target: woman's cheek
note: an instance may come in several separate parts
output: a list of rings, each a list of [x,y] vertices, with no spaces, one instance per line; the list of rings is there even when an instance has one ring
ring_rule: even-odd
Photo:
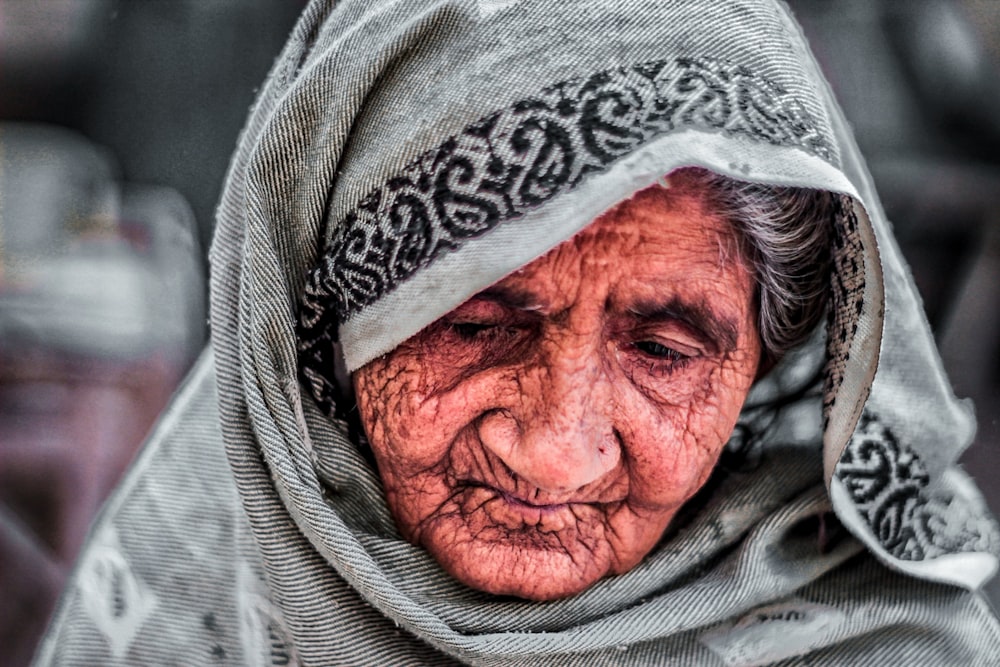
[[[668,428],[662,428],[644,437],[632,453],[634,464],[631,472],[632,494],[647,504],[658,506],[664,509],[676,508],[693,495],[707,477],[705,471],[713,467],[717,456],[694,437],[686,426],[672,425]]]
[[[370,442],[383,470],[391,469],[403,477],[438,467],[445,463],[452,446],[463,430],[474,421],[478,413],[488,408],[485,401],[496,393],[496,387],[489,383],[468,381],[454,383],[455,365],[446,363],[428,363],[427,355],[417,353],[408,346],[401,346],[396,351],[365,366],[354,375],[359,408]]]
[[[421,411],[422,397],[414,390],[417,378],[411,371],[406,356],[396,352],[372,361],[354,374],[354,383],[358,407],[367,436],[381,467],[387,466],[394,469],[409,465],[410,460],[424,458],[428,452],[421,451],[431,444],[424,436],[420,420],[415,418]]]
[[[715,467],[723,449],[729,440],[746,398],[747,391],[752,381],[751,366],[728,358],[715,372],[707,391],[695,400],[688,415],[686,428],[689,435],[691,457],[688,463],[691,478],[688,490],[688,497],[694,495],[707,481]]]
[[[696,493],[710,476],[729,437],[742,405],[741,388],[750,384],[730,364],[723,364],[698,377],[688,376],[685,387],[674,387],[673,396],[684,395],[687,400],[683,403],[656,402],[651,409],[631,411],[634,426],[630,426],[634,491],[664,507],[683,503]]]

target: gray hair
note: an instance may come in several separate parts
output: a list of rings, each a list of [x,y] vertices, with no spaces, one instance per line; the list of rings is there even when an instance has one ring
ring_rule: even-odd
[[[775,361],[808,338],[825,314],[830,290],[831,250],[835,218],[841,206],[840,195],[824,191],[805,188],[771,186],[735,180],[701,168],[684,169],[684,177],[705,188],[712,209],[732,224],[740,239],[740,254],[747,267],[754,273],[757,287],[758,329],[766,358]]]

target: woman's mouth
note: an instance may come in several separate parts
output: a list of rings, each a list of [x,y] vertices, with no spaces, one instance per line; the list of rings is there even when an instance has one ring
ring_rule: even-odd
[[[581,521],[590,523],[596,520],[599,504],[569,501],[540,503],[536,500],[530,500],[519,494],[485,484],[470,484],[466,488],[462,505],[464,509],[474,511],[481,510],[493,525],[513,531],[536,531],[542,533],[556,533],[564,531],[568,528],[578,528]]]

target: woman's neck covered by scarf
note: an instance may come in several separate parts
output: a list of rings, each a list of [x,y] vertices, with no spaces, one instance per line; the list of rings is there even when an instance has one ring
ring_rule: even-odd
[[[405,0],[387,2],[313,1],[300,20],[253,108],[230,167],[212,251],[212,337],[223,441],[238,500],[235,587],[259,617],[240,632],[272,637],[288,659],[306,664],[709,664],[765,664],[809,652],[841,663],[929,655],[942,646],[985,647],[963,610],[950,619],[940,612],[961,588],[978,588],[996,570],[997,530],[971,482],[954,464],[975,429],[969,408],[953,396],[908,274],[846,123],[787,9],[772,0],[722,2]],[[343,377],[396,346],[483,289],[568,239],[609,208],[678,168],[695,166],[739,180],[838,192],[830,317],[815,335],[756,383],[716,474],[639,566],[570,598],[542,604],[488,595],[456,583],[426,552],[399,536],[353,413]],[[268,642],[243,639],[244,652]],[[898,628],[934,627],[928,635]]]

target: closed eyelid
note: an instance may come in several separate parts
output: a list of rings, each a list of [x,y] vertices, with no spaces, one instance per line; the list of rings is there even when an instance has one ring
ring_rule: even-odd
[[[664,303],[639,303],[627,309],[628,314],[638,326],[666,323],[678,324],[710,349],[714,353],[726,353],[735,350],[738,338],[738,327],[731,319],[717,312],[706,304],[693,304],[675,297]]]
[[[672,334],[666,337],[655,334],[645,335],[641,333],[635,336],[631,346],[640,348],[644,345],[658,345],[671,350],[680,356],[687,358],[704,356],[706,346],[699,337],[685,332],[681,334]]]
[[[541,318],[537,312],[528,308],[518,307],[518,300],[513,303],[503,295],[483,292],[474,296],[458,307],[440,318],[440,322],[451,326],[468,324],[486,327],[507,327],[518,328],[533,327]]]

